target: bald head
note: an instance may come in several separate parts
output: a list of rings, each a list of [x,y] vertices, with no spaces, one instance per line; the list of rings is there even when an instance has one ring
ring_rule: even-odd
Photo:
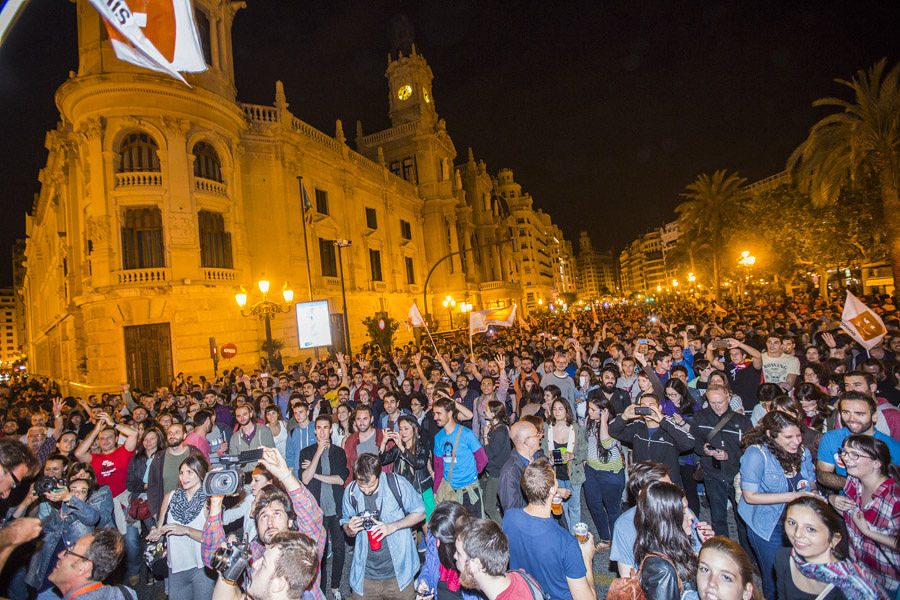
[[[531,458],[540,446],[540,437],[536,428],[532,423],[523,420],[516,423],[511,426],[510,433],[513,444],[517,452],[527,458]]]

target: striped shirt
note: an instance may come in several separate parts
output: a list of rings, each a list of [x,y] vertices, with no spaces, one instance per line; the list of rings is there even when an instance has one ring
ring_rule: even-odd
[[[620,446],[611,436],[601,441],[601,446],[609,450],[609,454],[606,461],[601,459],[599,450],[596,441],[596,436],[592,431],[586,434],[588,448],[587,461],[587,465],[595,470],[609,471],[616,474],[624,468],[623,460]]]

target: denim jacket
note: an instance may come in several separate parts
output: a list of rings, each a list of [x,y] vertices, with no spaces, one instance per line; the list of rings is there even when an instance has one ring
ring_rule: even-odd
[[[92,506],[73,497],[59,507],[55,507],[48,501],[40,502],[37,515],[42,524],[42,547],[32,555],[25,583],[39,590],[44,584],[53,555],[57,552],[60,540],[73,545],[81,537],[92,532],[100,519],[100,512]]]
[[[758,493],[783,493],[791,491],[788,480],[781,465],[777,459],[765,445],[755,445],[746,449],[741,459],[740,477],[742,490]],[[748,504],[741,495],[739,502],[738,512],[752,532],[765,539],[769,539],[781,519],[785,504]],[[805,447],[800,469],[801,481],[807,481],[806,491],[810,491],[816,480],[811,455]]]
[[[403,505],[402,509],[397,503],[386,479],[387,475],[381,472],[377,492],[376,504],[380,511],[380,521],[387,523],[399,521],[410,513],[426,513],[422,497],[404,477],[396,477]],[[402,590],[411,583],[420,566],[416,545],[410,529],[405,527],[382,539],[382,543],[387,543],[395,570],[398,589]],[[356,594],[364,595],[364,577],[369,544],[365,531],[360,531],[355,537],[355,548],[349,576],[350,587]],[[353,517],[365,510],[365,499],[357,484],[353,481],[345,490],[343,500],[341,525],[346,524]],[[357,510],[351,503],[351,496],[356,499]]]

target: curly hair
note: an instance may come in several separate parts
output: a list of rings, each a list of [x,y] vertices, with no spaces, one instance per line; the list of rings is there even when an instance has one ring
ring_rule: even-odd
[[[789,453],[785,450],[775,441],[776,437],[789,427],[794,427],[802,431],[801,425],[798,419],[785,412],[776,410],[767,413],[760,421],[758,425],[747,432],[740,443],[743,449],[759,444],[765,444],[778,461],[785,473],[797,473],[800,469],[805,449],[801,444],[796,453]]]

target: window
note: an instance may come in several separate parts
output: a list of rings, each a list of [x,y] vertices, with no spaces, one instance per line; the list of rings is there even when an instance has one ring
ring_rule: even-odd
[[[375,208],[365,208],[366,224],[369,229],[377,229],[377,216]]]
[[[122,230],[123,268],[128,269],[158,268],[165,266],[163,234],[161,212],[158,208],[143,208],[139,209],[126,209],[124,217],[124,223]]]
[[[415,278],[415,273],[413,259],[412,257],[405,257],[405,262],[407,278],[408,285],[412,285],[416,283]]]
[[[402,169],[402,178],[412,183],[417,184],[417,174],[415,158],[411,157],[403,160]]]
[[[198,142],[194,147],[193,151],[194,159],[194,176],[200,178],[211,180],[219,182],[223,182],[220,161],[215,151],[211,145],[205,142]]]
[[[327,240],[319,237],[319,247],[321,270],[323,276],[328,277],[337,277],[338,273],[336,255],[336,251],[333,240]]]
[[[329,214],[328,204],[328,200],[327,191],[316,188],[315,191],[316,205],[316,209],[318,213],[325,215]]]
[[[133,133],[127,135],[123,140],[119,152],[119,158],[117,172],[160,172],[160,165],[158,152],[158,145],[147,133]]]
[[[383,281],[380,253],[380,250],[369,249],[370,262],[371,280],[374,281]]]
[[[399,161],[394,161],[390,163],[389,168],[390,172],[399,177],[402,177],[401,164]]]
[[[230,233],[225,232],[223,215],[207,211],[200,211],[198,216],[201,256],[201,267],[229,269],[233,268],[231,241]]]
[[[195,19],[205,62],[209,65],[212,65],[211,57],[212,53],[210,32],[211,28],[211,24],[209,18],[204,11],[194,8]]]
[[[411,240],[412,238],[411,229],[411,225],[408,221],[400,220],[401,237],[405,240]]]

